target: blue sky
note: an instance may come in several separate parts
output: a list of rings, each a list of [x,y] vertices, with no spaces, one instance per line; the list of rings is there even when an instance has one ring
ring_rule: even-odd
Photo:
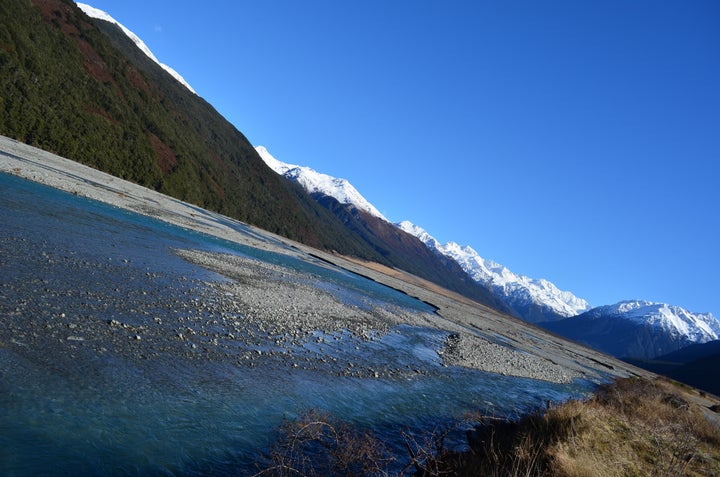
[[[719,242],[720,208],[720,2],[640,0],[566,1],[412,1],[408,0],[322,1],[188,1],[86,0],[105,11],[141,37],[159,60],[178,70],[193,87],[256,145],[264,145],[278,159],[347,179],[391,221],[411,220],[439,239],[472,246],[481,256],[497,261],[517,273],[549,280],[598,306],[632,298],[661,301],[720,316]]]

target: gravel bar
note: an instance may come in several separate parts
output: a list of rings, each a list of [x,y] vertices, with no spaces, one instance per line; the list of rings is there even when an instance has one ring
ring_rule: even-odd
[[[367,277],[435,306],[437,313],[420,312],[367,300],[357,307],[338,300],[330,290],[312,285],[320,278],[249,258],[190,250],[175,251],[181,258],[225,276],[224,280],[200,280],[174,276],[138,275],[135,285],[145,283],[144,288],[125,289],[120,281],[115,289],[92,291],[75,310],[44,310],[37,322],[27,323],[20,320],[28,303],[7,301],[9,325],[0,335],[0,345],[11,343],[18,348],[62,343],[70,351],[64,354],[69,361],[84,353],[104,354],[109,350],[136,359],[196,359],[222,361],[238,366],[254,366],[258,359],[273,360],[277,365],[322,370],[336,374],[366,377],[400,377],[433,372],[432,366],[411,366],[401,363],[378,363],[378,358],[361,352],[368,346],[408,325],[444,331],[445,339],[435,344],[439,366],[459,366],[501,374],[563,383],[579,377],[599,381],[612,377],[648,374],[623,362],[563,339],[396,270],[381,270],[375,266],[311,248],[54,155],[0,136],[0,172],[12,174],[244,245],[289,256],[315,264],[320,260]],[[50,256],[47,260],[84,270],[91,278],[98,267],[114,267],[102,273],[126,273],[124,263],[89,264],[64,256]],[[136,320],[113,319],[113,309],[121,306],[139,309]],[[38,297],[51,288],[40,279],[31,285],[38,288]],[[13,283],[4,283],[3,295],[7,298],[16,295]],[[37,251],[43,244],[11,244]]]

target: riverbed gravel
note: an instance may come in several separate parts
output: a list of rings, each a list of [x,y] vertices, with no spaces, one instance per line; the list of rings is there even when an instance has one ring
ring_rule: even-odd
[[[346,304],[312,284],[319,278],[260,261],[233,255],[186,250],[176,252],[184,258],[232,279],[208,284],[212,299],[227,317],[242,314],[244,320],[243,327],[263,330],[271,341],[285,350],[299,350],[309,341],[339,341],[343,335],[360,342],[378,339],[400,325],[435,328],[449,334],[436,348],[439,363],[443,366],[459,366],[506,375],[539,379],[556,382],[569,382],[580,374],[531,354],[513,349],[454,325],[434,313],[412,310],[366,299],[365,306],[360,307]],[[408,370],[384,366],[380,369],[362,362],[336,363],[344,370],[351,370],[353,375],[387,376],[404,374]],[[421,367],[414,367],[412,374],[429,372]]]
[[[46,364],[69,369],[82,360],[101,361],[117,356],[139,363],[156,360],[214,362],[240,367],[272,364],[354,377],[406,379],[452,367],[471,368],[509,376],[518,376],[564,383],[579,377],[596,379],[637,374],[636,368],[549,334],[490,309],[338,257],[303,246],[48,153],[0,137],[0,170],[237,243],[314,263],[320,255],[324,261],[365,276],[434,305],[436,312],[417,311],[368,299],[352,302],[342,299],[317,276],[241,256],[180,249],[174,252],[185,260],[219,274],[213,277],[193,273],[181,274],[140,267],[131,255],[91,259],[36,238],[5,236],[1,247],[3,266],[28,271],[2,281],[2,308],[7,324],[0,332],[0,349],[34,350],[33,359],[53,361]],[[432,346],[436,356],[426,362],[404,359],[386,360],[381,345],[392,342],[392,336],[421,328],[437,331]],[[37,272],[44,268],[67,273],[48,278]]]

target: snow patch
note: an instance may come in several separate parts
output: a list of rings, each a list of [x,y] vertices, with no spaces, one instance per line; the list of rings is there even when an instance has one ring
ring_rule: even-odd
[[[507,303],[523,306],[531,304],[544,305],[560,316],[569,317],[577,315],[591,308],[587,301],[577,297],[570,292],[560,290],[552,283],[544,279],[532,279],[526,276],[516,274],[505,267],[493,261],[482,258],[476,251],[469,246],[462,246],[454,242],[449,242],[443,245],[424,230],[408,221],[403,221],[396,225],[401,229],[415,236],[423,242],[431,249],[454,260],[476,281],[488,287]]]
[[[272,156],[264,146],[257,146],[256,150],[265,163],[275,172],[299,184],[309,193],[320,193],[335,198],[339,203],[351,205],[385,221],[390,222],[345,179],[337,178],[321,173],[307,167],[285,163]]]
[[[179,73],[169,66],[160,62],[154,55],[144,42],[135,34],[107,13],[101,10],[84,3],[75,3],[89,17],[98,19],[112,23],[118,26],[135,44],[142,52],[161,67],[189,90],[193,93],[197,95],[195,91]]]

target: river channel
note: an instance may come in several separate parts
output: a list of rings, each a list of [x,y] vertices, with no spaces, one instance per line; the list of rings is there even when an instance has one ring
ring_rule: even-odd
[[[361,314],[371,309],[431,315],[434,309],[406,295],[359,276],[331,266],[233,243],[11,176],[0,173],[0,474],[10,476],[41,475],[243,475],[255,473],[258,456],[272,444],[278,424],[316,408],[372,432],[390,445],[401,464],[406,460],[403,433],[421,432],[479,410],[495,416],[513,416],[546,403],[585,395],[594,385],[578,380],[563,384],[506,376],[445,364],[438,353],[449,333],[427,326],[391,323],[384,329],[362,335],[343,328],[309,330],[282,341],[292,330],[268,327],[250,318],[240,301],[230,308],[224,303],[232,299],[227,287],[237,280],[191,263],[178,252],[190,250],[236,257],[286,271],[292,286],[310,287]]]

